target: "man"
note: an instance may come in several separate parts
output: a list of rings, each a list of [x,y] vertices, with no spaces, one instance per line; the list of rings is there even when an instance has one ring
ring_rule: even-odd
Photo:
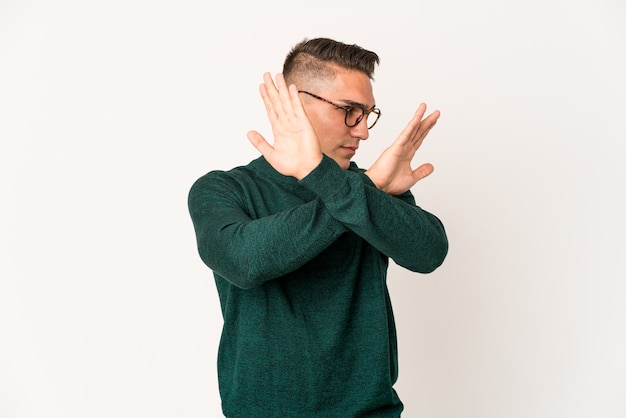
[[[446,257],[448,245],[444,228],[438,218],[416,206],[410,188],[434,170],[429,163],[412,170],[411,160],[439,116],[438,110],[422,120],[427,106],[421,104],[403,132],[366,172],[350,161],[382,112],[375,107],[371,81],[379,56],[358,46],[323,38],[306,40],[293,47],[285,60],[283,72],[274,79],[266,73],[260,91],[274,133],[272,145],[257,131],[248,132],[248,139],[263,155],[247,165],[227,171],[213,171],[198,179],[189,192],[189,207],[196,234],[200,257],[214,273],[224,321],[218,357],[219,384],[223,411],[227,417],[341,417],[399,417],[403,406],[393,387],[398,375],[396,332],[386,281],[388,257],[409,270],[425,273],[435,270]]]

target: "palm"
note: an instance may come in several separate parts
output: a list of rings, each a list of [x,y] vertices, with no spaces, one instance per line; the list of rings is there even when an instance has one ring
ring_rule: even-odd
[[[393,195],[398,195],[408,190],[420,180],[432,173],[434,169],[432,165],[427,163],[420,166],[414,171],[411,166],[412,156],[414,155],[415,151],[407,150],[408,154],[410,154],[411,158],[407,158],[407,154],[398,155],[397,150],[388,147],[367,172],[369,176],[373,171],[380,178],[387,179],[376,185],[382,190]]]
[[[419,107],[414,116],[392,145],[384,151],[366,173],[376,185],[380,189],[392,195],[397,195],[407,191],[420,180],[431,174],[434,169],[432,165],[428,163],[420,165],[417,169],[412,169],[411,164],[413,158],[428,133],[432,129],[440,115],[439,111],[434,112],[426,118],[422,120],[426,107],[423,103]]]
[[[318,165],[322,157],[321,150],[317,136],[302,106],[298,92],[294,85],[287,87],[282,75],[278,74],[276,78],[276,86],[267,72],[264,76],[264,83],[260,86],[260,90],[272,128],[274,142],[271,146],[260,133],[251,130],[248,134],[248,138],[272,166],[281,174],[301,179]]]

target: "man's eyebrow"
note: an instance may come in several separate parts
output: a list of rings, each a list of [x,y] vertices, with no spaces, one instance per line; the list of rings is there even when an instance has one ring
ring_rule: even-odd
[[[375,104],[370,107],[361,103],[357,102],[347,99],[339,99],[343,102],[346,103],[347,106],[356,107],[357,107],[361,108],[365,110],[370,110],[377,106]]]

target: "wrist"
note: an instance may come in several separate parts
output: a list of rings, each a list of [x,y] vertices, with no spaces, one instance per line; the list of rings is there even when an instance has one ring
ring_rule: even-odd
[[[297,180],[301,180],[310,174],[314,170],[319,166],[323,158],[322,153],[320,155],[310,159],[298,165],[298,170],[295,176],[294,176]]]
[[[383,182],[379,179],[376,176],[374,171],[373,173],[371,169],[368,170],[363,173],[371,180],[371,181],[377,189],[382,190],[383,190],[384,186]]]

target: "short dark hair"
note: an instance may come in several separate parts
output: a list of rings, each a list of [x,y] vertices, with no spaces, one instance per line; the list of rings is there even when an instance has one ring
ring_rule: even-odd
[[[355,44],[348,44],[327,38],[315,38],[313,39],[305,39],[293,47],[286,57],[283,67],[283,74],[288,84],[310,80],[334,76],[338,67],[345,69],[360,71],[373,80],[375,66],[380,63],[379,56],[375,53],[365,49]]]

